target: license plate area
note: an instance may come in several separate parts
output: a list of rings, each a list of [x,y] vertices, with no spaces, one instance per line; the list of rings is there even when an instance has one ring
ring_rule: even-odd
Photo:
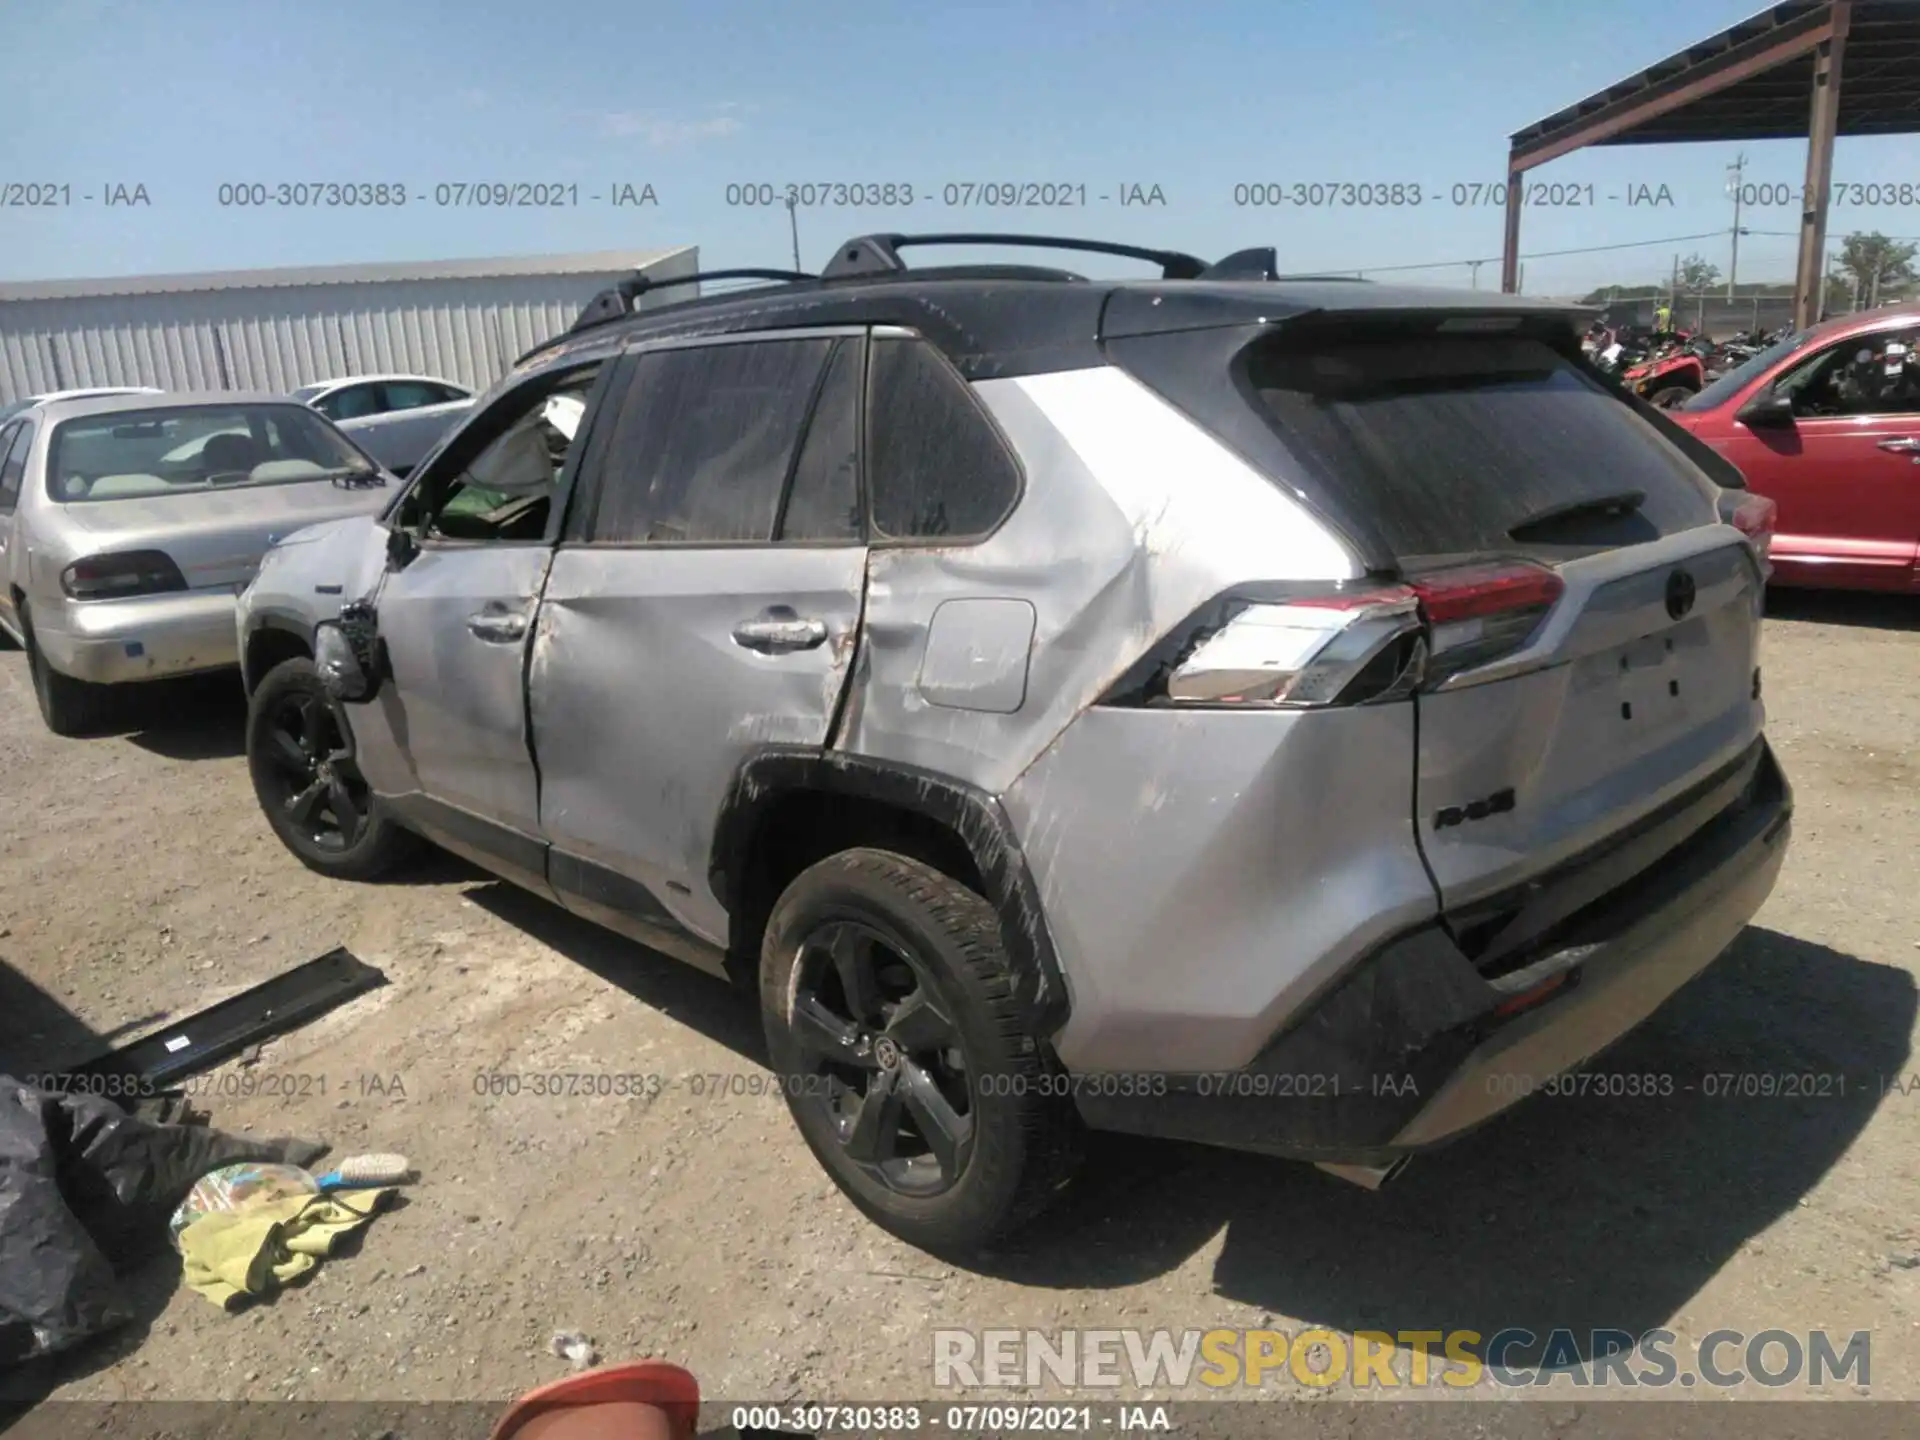
[[[1593,659],[1612,682],[1597,689],[1614,713],[1616,724],[1629,734],[1651,741],[1681,729],[1728,698],[1708,693],[1717,680],[1708,652],[1709,634],[1702,620],[1684,621],[1662,633],[1639,638]],[[1629,739],[1629,749],[1643,748]]]

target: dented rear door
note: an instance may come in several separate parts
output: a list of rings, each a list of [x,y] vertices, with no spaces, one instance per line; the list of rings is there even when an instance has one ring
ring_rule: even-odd
[[[547,584],[531,657],[529,688],[543,831],[551,846],[550,879],[570,907],[669,949],[677,931],[724,944],[727,919],[707,879],[714,827],[740,762],[767,745],[826,746],[839,706],[859,630],[867,564],[858,487],[859,398],[865,338],[855,331],[643,346],[622,362],[630,376],[597,470],[585,475]]]

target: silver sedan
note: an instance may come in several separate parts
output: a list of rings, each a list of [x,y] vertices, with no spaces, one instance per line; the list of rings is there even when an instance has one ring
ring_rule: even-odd
[[[48,727],[60,734],[82,733],[99,723],[113,686],[236,665],[235,596],[250,580],[264,551],[283,535],[311,523],[378,510],[392,496],[391,476],[321,414],[281,396],[214,395],[134,395],[50,400],[0,423],[0,630],[27,649],[37,702]]]

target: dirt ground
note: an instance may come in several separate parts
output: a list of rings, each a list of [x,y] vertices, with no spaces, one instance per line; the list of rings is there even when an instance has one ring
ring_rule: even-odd
[[[1795,846],[1776,894],[1731,951],[1607,1059],[1609,1070],[1679,1075],[1673,1098],[1539,1098],[1372,1195],[1300,1166],[1170,1144],[1104,1141],[1070,1204],[1003,1252],[966,1269],[936,1262],[867,1224],[820,1172],[766,1081],[756,1015],[724,987],[442,857],[404,884],[357,886],[320,880],[283,851],[260,818],[244,770],[237,682],[155,689],[134,732],[83,741],[51,737],[35,714],[21,653],[0,652],[0,958],[99,1033],[122,1039],[342,944],[385,971],[391,984],[195,1084],[195,1100],[224,1128],[322,1138],[338,1152],[403,1151],[423,1177],[357,1247],[275,1302],[229,1316],[182,1287],[167,1259],[133,1275],[141,1321],[65,1363],[59,1399],[501,1399],[566,1372],[548,1346],[555,1329],[583,1331],[609,1359],[663,1355],[693,1367],[709,1396],[740,1400],[928,1398],[933,1328],[1185,1327],[1580,1331],[1873,1330],[1872,1397],[1920,1399],[1920,1082],[1914,1046],[1920,912],[1920,602],[1813,597],[1777,602],[1763,652],[1772,734],[1798,796]],[[488,1094],[486,1076],[544,1073],[663,1076],[652,1096]],[[1811,1099],[1709,1097],[1704,1075],[1844,1074],[1845,1094]]]

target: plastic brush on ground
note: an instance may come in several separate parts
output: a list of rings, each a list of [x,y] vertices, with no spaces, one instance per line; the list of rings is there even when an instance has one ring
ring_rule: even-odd
[[[385,1186],[403,1183],[413,1178],[413,1172],[404,1156],[388,1153],[350,1156],[332,1170],[316,1178],[321,1192],[345,1189]]]

